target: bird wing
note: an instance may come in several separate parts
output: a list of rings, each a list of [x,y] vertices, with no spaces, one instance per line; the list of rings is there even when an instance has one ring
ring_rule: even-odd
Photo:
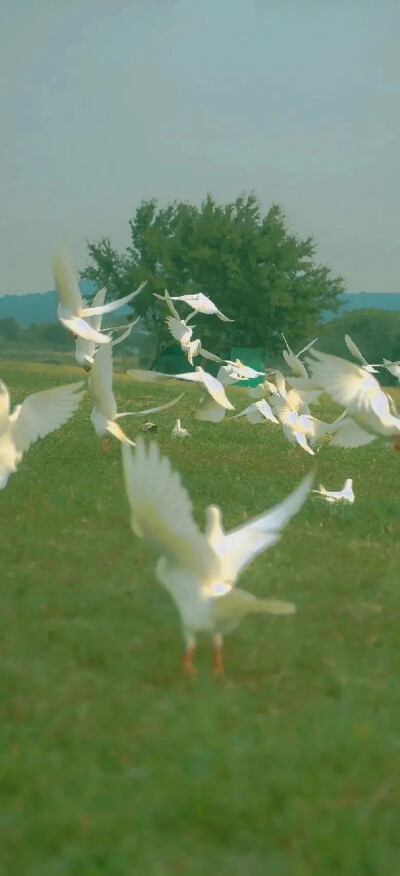
[[[347,333],[345,336],[345,342],[347,347],[354,357],[358,358],[364,365],[368,364],[366,360],[361,353],[361,352],[355,343]]]
[[[170,408],[176,404],[182,398],[185,393],[181,393],[180,395],[173,400],[167,403],[153,407],[149,409],[131,412],[123,412],[116,414],[115,419],[119,419],[128,416],[138,416],[150,414],[155,412],[159,412]]]
[[[226,414],[226,409],[222,407],[211,398],[207,396],[204,396],[205,401],[200,403],[200,405],[195,415],[197,420],[212,422],[221,422],[224,418]]]
[[[297,353],[297,357],[300,357],[303,353],[307,351],[315,344],[318,339],[318,337],[316,337]]]
[[[135,297],[139,294],[146,285],[147,281],[144,281],[135,291],[123,297],[99,306],[86,308],[81,311],[81,316],[91,316],[102,315],[106,313],[110,313],[127,304]]]
[[[161,456],[158,445],[152,441],[147,449],[142,439],[138,438],[135,455],[126,445],[122,444],[122,455],[126,488],[131,510],[131,523],[134,533],[149,542],[161,556],[165,557],[172,565],[180,567],[197,575],[208,575],[217,563],[217,558],[199,529],[193,518],[191,501],[186,490],[182,485],[178,473],[172,471],[169,459]]]
[[[182,321],[171,316],[167,316],[165,321],[172,336],[180,343],[183,341],[189,342],[193,332],[193,328],[188,326]]]
[[[94,306],[95,309],[104,305],[105,298],[106,292],[106,286],[97,291],[92,301],[92,309]],[[102,313],[90,316],[87,316],[87,321],[90,326],[96,331],[100,331],[102,319]],[[82,299],[82,306],[83,310],[87,309],[87,303]]]
[[[366,445],[375,440],[377,436],[373,434],[365,432],[355,421],[350,418],[345,418],[342,422],[339,428],[330,442],[330,445],[347,448],[352,448]]]
[[[110,343],[112,339],[111,336],[106,334],[95,331],[84,319],[74,316],[70,318],[65,318],[58,315],[59,321],[73,334],[86,340],[91,341],[99,345]]]
[[[117,413],[117,406],[112,387],[113,379],[113,365],[112,344],[107,344],[100,347],[96,354],[89,378],[89,384],[94,404],[97,409],[109,420],[113,421]]]
[[[358,365],[338,357],[327,354],[317,350],[310,350],[313,359],[307,359],[314,379],[318,382],[332,399],[345,407],[354,404],[357,408],[370,406],[370,398],[374,393],[383,395],[379,385],[375,378]]]
[[[252,594],[240,588],[235,587],[233,590],[230,590],[219,599],[216,600],[213,606],[213,615],[216,619],[232,621],[238,620],[246,614],[261,613],[269,613],[277,615],[290,615],[296,612],[295,604],[284,601],[275,599],[259,599]]]
[[[163,296],[157,293],[153,293],[155,297],[162,301],[166,303],[173,317],[180,320],[179,314],[174,306],[167,290],[165,290],[165,295]]]
[[[0,379],[0,424],[3,417],[8,419],[10,408],[10,398],[7,386]]]
[[[293,429],[293,434],[296,441],[301,448],[311,455],[315,455],[314,450],[308,445],[307,438],[304,432],[298,431],[297,429]]]
[[[39,392],[28,396],[21,405],[12,427],[12,434],[15,445],[20,452],[24,452],[33,442],[55,430],[67,422],[77,408],[84,394],[84,390],[79,392],[84,385],[82,381]]]
[[[199,376],[198,378],[202,381],[209,394],[217,404],[228,410],[234,409],[234,407],[228,399],[221,383],[214,377],[197,365],[196,372]],[[189,379],[190,375],[184,375],[185,379]]]
[[[225,534],[220,524],[213,525],[208,532],[208,541],[220,560],[222,572],[220,576],[222,580],[234,582],[245,568],[251,563],[256,556],[279,540],[282,530],[289,521],[301,508],[310,491],[314,476],[311,472],[303,480],[297,488],[282,502],[273,508],[250,521]]]
[[[303,364],[294,353],[283,350],[282,354],[287,364],[292,370],[294,374],[300,377],[304,378],[308,376],[305,366]]]
[[[221,358],[214,354],[206,350],[201,346],[199,351],[199,355],[206,359],[217,362],[219,363],[223,361]]]
[[[107,432],[114,436],[116,438],[122,443],[131,445],[132,447],[136,447],[135,442],[131,441],[126,435],[117,423],[110,420],[107,423]]]
[[[72,313],[78,315],[82,306],[82,298],[77,279],[77,271],[69,255],[65,249],[59,248],[54,255],[52,264],[55,286],[61,305]]]
[[[121,334],[120,336],[112,340],[112,346],[114,347],[118,344],[123,342],[130,335],[133,328],[139,321],[140,317],[138,317],[133,321],[131,322]],[[114,327],[112,330],[115,331]]]

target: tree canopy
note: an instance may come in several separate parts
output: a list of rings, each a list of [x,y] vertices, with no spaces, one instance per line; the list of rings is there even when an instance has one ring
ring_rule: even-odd
[[[209,194],[199,208],[188,203],[175,201],[160,209],[154,199],[141,202],[129,223],[131,243],[122,254],[118,252],[107,237],[87,245],[91,262],[81,275],[107,287],[111,296],[118,297],[126,294],[144,280],[148,281],[146,288],[134,301],[134,310],[143,317],[146,326],[154,330],[159,344],[172,340],[165,325],[166,307],[152,293],[163,294],[166,288],[172,296],[204,292],[228,316],[235,320],[231,324],[200,316],[194,320],[200,336],[218,352],[229,349],[231,345],[262,346],[270,353],[280,349],[282,331],[296,344],[314,333],[322,309],[336,311],[344,286],[342,278],[333,276],[330,269],[315,262],[316,246],[311,236],[302,240],[288,230],[281,207],[273,205],[263,217],[256,195],[240,196],[230,203],[220,206]],[[190,312],[182,304],[182,316]]]

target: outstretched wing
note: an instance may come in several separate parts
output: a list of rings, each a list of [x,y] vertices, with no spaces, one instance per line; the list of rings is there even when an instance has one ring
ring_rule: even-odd
[[[13,424],[12,431],[13,439],[18,450],[23,453],[33,442],[55,430],[67,422],[77,408],[85,392],[80,391],[84,384],[80,381],[75,383],[39,392],[28,396],[22,404]]]
[[[89,378],[89,384],[94,404],[97,409],[109,420],[114,420],[117,413],[117,407],[112,386],[113,380],[112,355],[112,343],[100,346],[96,354]]]
[[[368,364],[366,360],[357,346],[350,336],[347,333],[345,336],[345,342],[348,349],[354,357],[359,359],[364,365]]]
[[[188,342],[192,335],[193,331],[192,327],[189,327],[182,321],[171,316],[167,316],[165,321],[166,321],[168,328],[175,340],[176,340],[180,343],[184,340]]]
[[[255,518],[249,522],[225,534],[220,526],[210,527],[208,537],[209,543],[220,559],[222,570],[221,579],[234,582],[245,568],[250,564],[257,555],[278,541],[282,530],[292,517],[300,510],[310,491],[314,476],[311,472],[303,480],[297,488],[282,502],[274,508]]]
[[[81,311],[81,315],[85,317],[89,316],[91,317],[108,313],[110,313],[129,303],[135,297],[139,294],[146,285],[147,281],[143,281],[135,291],[123,297],[99,306],[93,306],[85,308]]]
[[[384,395],[378,383],[374,377],[356,364],[335,356],[330,355],[314,349],[309,352],[313,359],[307,359],[313,377],[316,381],[334,401],[345,407],[353,406],[358,409],[370,406],[370,398],[375,394]]]
[[[200,378],[212,399],[219,405],[227,410],[232,410],[235,408],[228,399],[221,383],[214,377],[197,365],[196,372]],[[187,380],[189,375],[184,375]]]
[[[65,249],[61,248],[54,253],[53,264],[52,263],[55,287],[61,306],[69,310],[78,316],[82,306],[82,298],[78,284],[76,269],[69,255]]]
[[[134,456],[127,445],[122,444],[122,455],[126,488],[131,510],[131,522],[134,533],[151,544],[158,553],[173,565],[184,569],[196,575],[209,574],[217,560],[207,541],[198,528],[192,516],[192,508],[188,493],[181,483],[179,475],[172,471],[169,459],[161,456],[157,444],[152,442],[147,450],[142,438],[138,438]]]

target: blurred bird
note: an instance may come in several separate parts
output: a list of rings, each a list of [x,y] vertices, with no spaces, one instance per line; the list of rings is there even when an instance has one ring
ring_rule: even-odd
[[[0,381],[0,488],[4,488],[11,473],[15,472],[23,454],[33,442],[57,429],[68,421],[77,408],[84,394],[82,381],[38,392],[27,396],[21,405],[15,407],[13,413],[10,413],[10,397],[6,385]]]
[[[283,358],[296,376],[306,378],[309,376],[303,363],[301,362],[299,357],[311,347],[317,340],[317,338],[310,342],[296,354],[290,348],[284,335],[282,334],[287,349],[282,351]]]
[[[179,418],[178,418],[172,431],[172,436],[182,438],[190,436],[189,435],[189,433],[185,428],[181,427],[181,422]]]
[[[188,305],[192,309],[193,313],[201,313],[209,315],[216,315],[221,321],[234,321],[224,315],[213,303],[209,298],[202,293],[172,297],[167,294],[170,301],[182,302]],[[153,295],[161,300],[167,301],[167,297],[164,297],[156,293]]]
[[[323,387],[325,392],[336,402],[346,408],[346,413],[330,443],[335,446],[348,447],[356,447],[367,444],[378,438],[386,442],[392,442],[393,449],[400,450],[400,420],[397,415],[391,413],[391,407],[396,411],[393,400],[384,393],[374,376],[364,368],[341,358],[329,355],[312,349],[309,364],[313,378]]]
[[[195,326],[188,326],[185,321],[170,316],[166,316],[166,322],[171,333],[175,340],[179,342],[182,350],[186,356],[190,364],[193,365],[193,358],[200,356],[206,359],[218,362],[223,362],[221,358],[206,350],[202,346],[200,338],[194,341],[191,340]]]
[[[60,249],[53,258],[53,270],[55,286],[59,299],[57,314],[59,320],[71,334],[75,340],[78,337],[95,342],[95,344],[106,344],[111,342],[111,336],[96,330],[87,322],[87,318],[110,313],[127,304],[143,289],[146,283],[142,283],[137,290],[122,298],[108,303],[89,307],[84,305],[78,284],[76,271],[67,253]],[[97,293],[98,299],[104,302],[105,288]]]
[[[347,478],[341,491],[328,491],[320,484],[318,490],[311,491],[330,503],[335,503],[340,501],[344,501],[350,503],[354,503],[355,499],[354,493],[352,487],[353,482],[351,478]]]
[[[127,373],[135,379],[141,382],[151,382],[164,379],[170,379],[183,380],[203,385],[209,395],[218,407],[233,411],[234,407],[227,398],[223,385],[218,380],[199,366],[197,366],[194,372],[173,375],[154,371],[149,371],[137,369],[130,369]]]
[[[348,349],[350,353],[362,363],[363,369],[369,373],[378,373],[375,366],[368,363],[351,337],[347,333],[345,336],[345,342]]]
[[[214,671],[222,674],[222,649],[223,635],[236,627],[244,615],[254,613],[291,614],[295,612],[294,604],[274,599],[259,599],[247,592],[234,587],[243,571],[260,553],[277,542],[285,525],[300,510],[310,490],[313,476],[309,474],[296,489],[279,505],[225,534],[222,524],[222,515],[219,507],[210,505],[206,511],[206,524],[204,535],[193,520],[190,498],[177,473],[172,471],[169,459],[161,456],[158,446],[153,442],[147,450],[142,440],[138,439],[134,456],[127,445],[122,445],[122,453],[126,488],[131,511],[131,523],[134,534],[148,541],[159,556],[155,572],[157,580],[167,589],[175,602],[181,617],[186,648],[183,660],[183,669],[188,674],[194,674],[193,658],[198,632],[205,631],[212,635],[214,643]]]
[[[249,406],[241,412],[231,417],[232,420],[240,417],[245,416],[250,423],[257,424],[265,423],[268,421],[279,425],[279,421],[275,416],[272,411],[270,406],[265,399],[262,399],[254,403]]]
[[[112,386],[113,380],[112,357],[112,344],[101,346],[96,354],[89,378],[89,385],[93,400],[93,408],[91,416],[92,423],[97,434],[103,438],[103,450],[109,449],[109,434],[121,441],[136,446],[125,434],[116,421],[126,416],[139,416],[168,409],[177,403],[183,394],[169,403],[144,410],[118,413],[117,406]]]

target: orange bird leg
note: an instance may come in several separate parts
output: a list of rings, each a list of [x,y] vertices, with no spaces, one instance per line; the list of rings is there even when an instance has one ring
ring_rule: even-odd
[[[186,650],[183,656],[182,661],[182,671],[185,676],[192,677],[196,675],[197,671],[193,663],[193,658],[195,651],[195,639],[192,637],[188,637]]]
[[[111,441],[110,438],[103,438],[102,447],[103,451],[107,451],[109,450],[111,445]]]
[[[392,446],[393,448],[393,450],[400,451],[400,437],[397,437],[394,441]]]
[[[224,675],[224,669],[222,657],[222,648],[223,640],[222,635],[218,633],[214,637],[214,644],[213,667],[213,671],[214,675],[220,677]]]

